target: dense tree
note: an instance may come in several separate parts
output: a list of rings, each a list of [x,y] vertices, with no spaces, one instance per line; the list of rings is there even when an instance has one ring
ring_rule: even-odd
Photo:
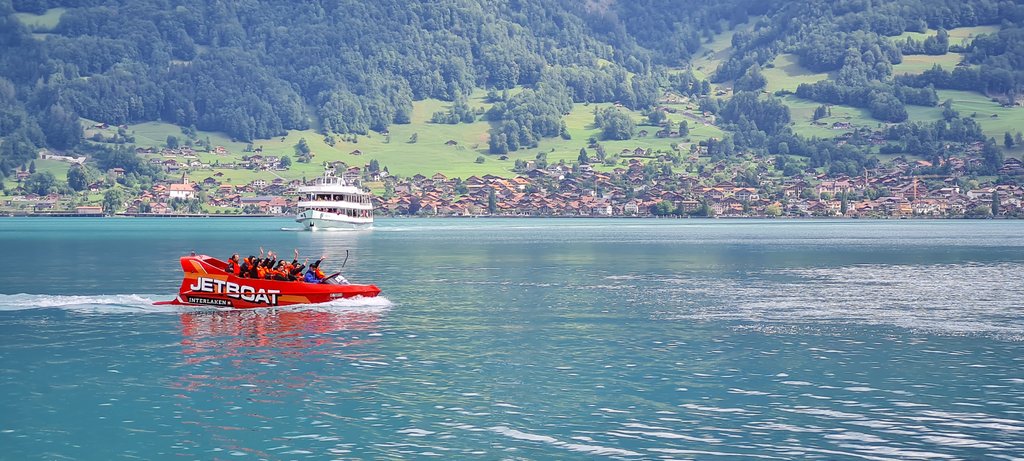
[[[74,166],[68,170],[66,179],[69,187],[76,191],[80,191],[85,190],[88,186],[88,180],[83,168],[82,167]]]
[[[635,134],[636,124],[629,115],[613,107],[609,107],[598,111],[595,115],[595,125],[601,129],[602,139],[607,140],[623,140],[632,138]]]
[[[110,214],[117,213],[124,206],[124,195],[120,188],[112,188],[105,191],[102,203],[102,207],[105,212]]]
[[[37,172],[26,179],[23,185],[24,189],[28,192],[42,196],[55,192],[57,187],[56,180],[53,174],[49,172]]]

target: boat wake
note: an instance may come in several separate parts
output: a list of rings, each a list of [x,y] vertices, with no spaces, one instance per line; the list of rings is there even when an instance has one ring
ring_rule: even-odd
[[[0,294],[0,312],[45,309],[56,309],[84,313],[154,313],[158,314],[221,310],[232,310],[204,307],[163,305],[155,306],[154,302],[164,300],[168,295],[142,294],[77,295],[11,294]],[[282,307],[253,309],[259,311],[269,310],[290,311],[304,311],[343,312],[353,310],[380,311],[390,308],[394,303],[384,297],[364,298],[358,297],[333,300],[329,302],[312,305],[299,304]]]
[[[332,228],[322,227],[317,229],[314,233],[329,232],[357,232],[369,230],[373,230],[373,227],[364,228],[360,229],[350,228]],[[279,230],[289,232],[309,232],[303,227],[283,227]]]

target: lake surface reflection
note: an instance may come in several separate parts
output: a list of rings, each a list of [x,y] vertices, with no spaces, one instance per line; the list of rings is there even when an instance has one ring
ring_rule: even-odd
[[[287,220],[10,219],[0,222],[0,244],[11,257],[38,260],[40,277],[0,272],[0,378],[0,459],[119,459],[123,458],[272,459],[480,458],[489,459],[1015,459],[1024,454],[1024,289],[1017,276],[1024,267],[1024,233],[1017,222],[915,221],[769,221],[541,219],[451,220],[381,220],[371,232],[313,234],[281,231]],[[306,255],[329,254],[328,267],[340,267],[347,250],[346,277],[382,287],[382,297],[306,307],[242,311],[154,307],[151,302],[171,297],[180,281],[175,257],[192,250],[220,256],[258,246]]]

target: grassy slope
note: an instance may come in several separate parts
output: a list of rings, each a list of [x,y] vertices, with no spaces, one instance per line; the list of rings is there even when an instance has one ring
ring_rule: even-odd
[[[1001,26],[995,25],[987,25],[985,26],[978,26],[957,28],[948,30],[950,44],[957,45],[963,44],[965,40],[969,41],[975,37],[982,34],[990,34],[998,32]],[[905,41],[907,37],[911,37],[915,40],[922,41],[929,37],[937,35],[937,30],[933,29],[928,29],[925,33],[915,32],[905,32],[897,36],[889,38],[894,41]]]
[[[795,91],[798,86],[803,83],[812,83],[830,78],[829,73],[815,73],[801,66],[796,55],[787,53],[778,55],[773,62],[774,67],[765,69],[762,72],[768,82],[766,89],[772,93],[779,90],[784,90]]]
[[[708,79],[720,64],[726,60],[731,53],[732,49],[731,42],[736,30],[725,30],[722,34],[715,36],[711,42],[705,44],[702,50],[691,62],[691,67],[695,76],[701,79]]]
[[[31,30],[38,32],[52,31],[57,25],[66,8],[53,8],[41,15],[37,15],[29,13],[15,13],[16,18]]]
[[[955,108],[965,117],[977,114],[975,118],[982,126],[984,132],[987,136],[994,137],[1001,143],[1004,132],[1024,131],[1024,108],[1005,108],[981,94],[962,91],[938,90],[940,102],[952,98]],[[828,76],[814,73],[798,65],[794,55],[782,54],[774,60],[775,67],[764,71],[771,92],[781,89],[794,90],[800,83],[817,81]],[[790,107],[795,132],[807,136],[831,137],[844,133],[840,130],[833,130],[811,124],[812,111],[821,104],[791,96],[782,99]],[[948,69],[954,67],[962,56],[955,52],[940,56],[904,55],[904,62],[894,67],[894,73],[919,73],[931,68],[933,64],[939,64]],[[850,123],[856,127],[878,128],[880,122],[872,118],[867,110],[846,106],[831,106],[832,116],[821,120],[829,125],[841,121]],[[999,31],[999,26],[979,26],[949,30],[952,43],[984,33],[993,33]],[[934,121],[941,118],[941,109],[908,105],[907,109],[910,121]],[[912,36],[921,40],[927,35],[908,32],[897,38]]]
[[[516,159],[532,160],[541,152],[547,153],[549,163],[564,160],[570,163],[576,160],[580,149],[586,146],[591,136],[599,138],[600,132],[593,124],[593,112],[610,104],[577,105],[564,119],[572,139],[544,138],[538,147],[510,153],[506,161],[487,153],[489,122],[480,121],[469,124],[448,125],[428,123],[432,113],[447,109],[448,103],[434,99],[415,102],[410,124],[391,126],[390,141],[378,133],[358,137],[356,142],[342,141],[339,135],[334,147],[324,144],[323,136],[311,130],[290,132],[284,137],[254,141],[254,146],[263,148],[265,154],[294,156],[294,145],[303,137],[316,155],[310,165],[294,162],[289,170],[282,172],[256,172],[245,170],[217,169],[213,171],[197,171],[190,174],[193,180],[200,180],[219,171],[224,173],[223,182],[243,185],[257,178],[271,179],[279,175],[288,179],[318,176],[321,170],[320,162],[341,160],[350,165],[364,165],[374,158],[394,175],[405,176],[440,172],[451,177],[491,174],[510,177]],[[624,141],[606,141],[601,143],[609,154],[638,147],[669,150],[672,143],[684,143],[680,138],[655,138],[654,133],[659,128],[641,125],[643,114],[622,108],[638,123],[638,130],[648,130],[648,136]],[[131,126],[139,146],[163,147],[169,134],[184,139],[179,128],[167,123],[150,122]],[[239,159],[244,153],[245,143],[233,142],[224,134],[202,132],[199,139],[208,136],[214,146],[224,146],[230,151],[229,155],[200,154],[200,159],[211,163],[217,160],[224,163]],[[690,127],[690,140],[695,142],[712,137],[722,137],[722,131],[713,126],[705,126],[678,113],[669,117],[676,123],[686,118]],[[470,96],[470,107],[490,107],[483,99],[486,92],[480,91]],[[415,143],[408,142],[414,132],[419,140]],[[356,149],[362,150],[362,155],[350,155]],[[450,140],[458,142],[454,147],[445,144]],[[482,163],[475,163],[480,155],[486,160]],[[684,105],[677,108],[682,112]]]
[[[948,70],[952,70],[961,60],[963,56],[959,53],[947,53],[943,55],[905,55],[902,62],[893,66],[893,75],[910,74],[919,74],[930,69],[937,64]]]
[[[36,170],[38,173],[49,172],[53,174],[57,181],[62,182],[66,181],[67,173],[70,167],[70,164],[54,160],[35,159],[34,161],[36,166]],[[10,178],[5,178],[3,183],[6,189],[14,189],[18,184],[15,178],[15,174],[13,172]]]

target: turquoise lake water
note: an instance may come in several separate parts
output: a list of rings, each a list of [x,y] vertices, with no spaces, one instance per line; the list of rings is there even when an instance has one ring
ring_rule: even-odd
[[[0,459],[131,459],[272,460],[377,459],[930,459],[1024,459],[1024,221],[827,221],[539,219],[380,219],[373,231],[321,233],[282,231],[297,226],[288,219],[88,219],[0,218],[0,252],[8,263],[0,278]],[[255,254],[260,246],[288,254],[296,247],[306,256],[330,255],[325,265],[337,269],[349,251],[344,273],[353,282],[375,283],[384,291],[379,299],[342,301],[324,306],[245,311],[155,307],[151,302],[173,298],[182,277],[176,258],[191,251],[225,257],[234,251]]]

